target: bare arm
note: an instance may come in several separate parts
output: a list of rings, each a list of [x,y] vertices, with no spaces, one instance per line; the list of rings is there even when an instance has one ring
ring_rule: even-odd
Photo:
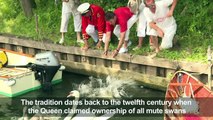
[[[107,55],[107,52],[109,47],[109,43],[111,39],[111,32],[106,32],[106,37],[104,49],[104,54]]]
[[[151,22],[150,21],[149,26],[157,31],[160,37],[163,37],[164,35],[164,33],[162,29],[157,26],[155,22]]]
[[[117,48],[119,51],[122,46],[123,45],[126,32],[127,31],[120,33],[120,38]]]
[[[113,58],[117,56],[118,53],[124,42],[124,38],[125,38],[126,31],[121,33],[120,34],[120,39],[116,50],[113,51]]]
[[[173,16],[173,13],[175,8],[177,4],[177,1],[179,0],[173,0],[173,2],[170,9],[169,14],[168,12],[167,17],[169,17]]]

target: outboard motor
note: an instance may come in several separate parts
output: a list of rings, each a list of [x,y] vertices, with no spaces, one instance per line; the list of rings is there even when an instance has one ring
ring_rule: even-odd
[[[59,69],[61,65],[59,64],[59,60],[57,58],[54,54],[53,52],[49,51],[50,52],[39,53],[35,55],[35,64],[33,64],[32,63],[31,68],[35,73],[35,78],[40,81],[42,88],[43,91],[48,92],[46,91],[50,91],[52,90],[52,86],[51,82],[54,76]]]

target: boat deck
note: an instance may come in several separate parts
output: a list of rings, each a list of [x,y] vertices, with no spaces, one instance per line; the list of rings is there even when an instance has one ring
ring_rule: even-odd
[[[1,68],[0,71],[0,78],[6,78],[13,77],[19,75],[26,74],[24,73],[31,71],[29,69],[25,68]]]

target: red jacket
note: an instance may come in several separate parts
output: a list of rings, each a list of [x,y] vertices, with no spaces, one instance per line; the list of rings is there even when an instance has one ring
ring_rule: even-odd
[[[98,31],[99,40],[100,39],[102,39],[103,35],[104,32],[105,34],[105,14],[104,10],[100,7],[96,5],[91,4],[90,7],[92,15],[90,17],[82,16],[82,32],[84,40],[88,40],[89,39],[89,35],[85,32],[87,31],[85,31],[88,25],[89,24],[94,25],[96,30]]]

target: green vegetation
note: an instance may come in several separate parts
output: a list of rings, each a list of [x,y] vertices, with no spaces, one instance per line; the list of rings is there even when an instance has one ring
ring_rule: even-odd
[[[209,0],[189,0],[185,1],[183,0],[179,0],[178,4],[175,10],[174,16],[177,22],[178,28],[176,37],[177,43],[172,49],[166,50],[161,51],[157,56],[158,57],[170,59],[174,60],[178,60],[197,61],[206,62],[206,53],[208,45],[211,45],[213,48],[213,24],[212,20],[213,10],[213,3]],[[0,33],[7,33],[18,36],[22,36],[30,38],[36,40],[51,40],[55,42],[59,40],[61,36],[59,31],[60,27],[61,17],[61,0],[59,0],[58,6],[57,4],[56,6],[53,0],[43,1],[45,0],[35,0],[37,6],[34,10],[34,15],[38,16],[38,32],[36,32],[36,23],[35,16],[31,18],[26,18],[19,1],[15,0],[0,0]],[[97,4],[104,7],[105,11],[113,10],[117,7],[121,6],[125,6],[128,0],[82,0],[82,2],[88,2]],[[138,41],[135,30],[137,29],[135,25],[131,32],[131,38],[129,38],[133,41],[133,45],[130,48],[130,53],[135,54],[146,55],[150,53],[151,51],[149,47],[148,37],[145,38],[142,49],[136,51],[132,51],[132,48],[136,46]],[[71,17],[68,31],[69,31],[66,35],[66,45],[77,45],[76,40],[74,29],[72,22],[73,22]],[[109,48],[115,48],[117,41],[115,36]]]

